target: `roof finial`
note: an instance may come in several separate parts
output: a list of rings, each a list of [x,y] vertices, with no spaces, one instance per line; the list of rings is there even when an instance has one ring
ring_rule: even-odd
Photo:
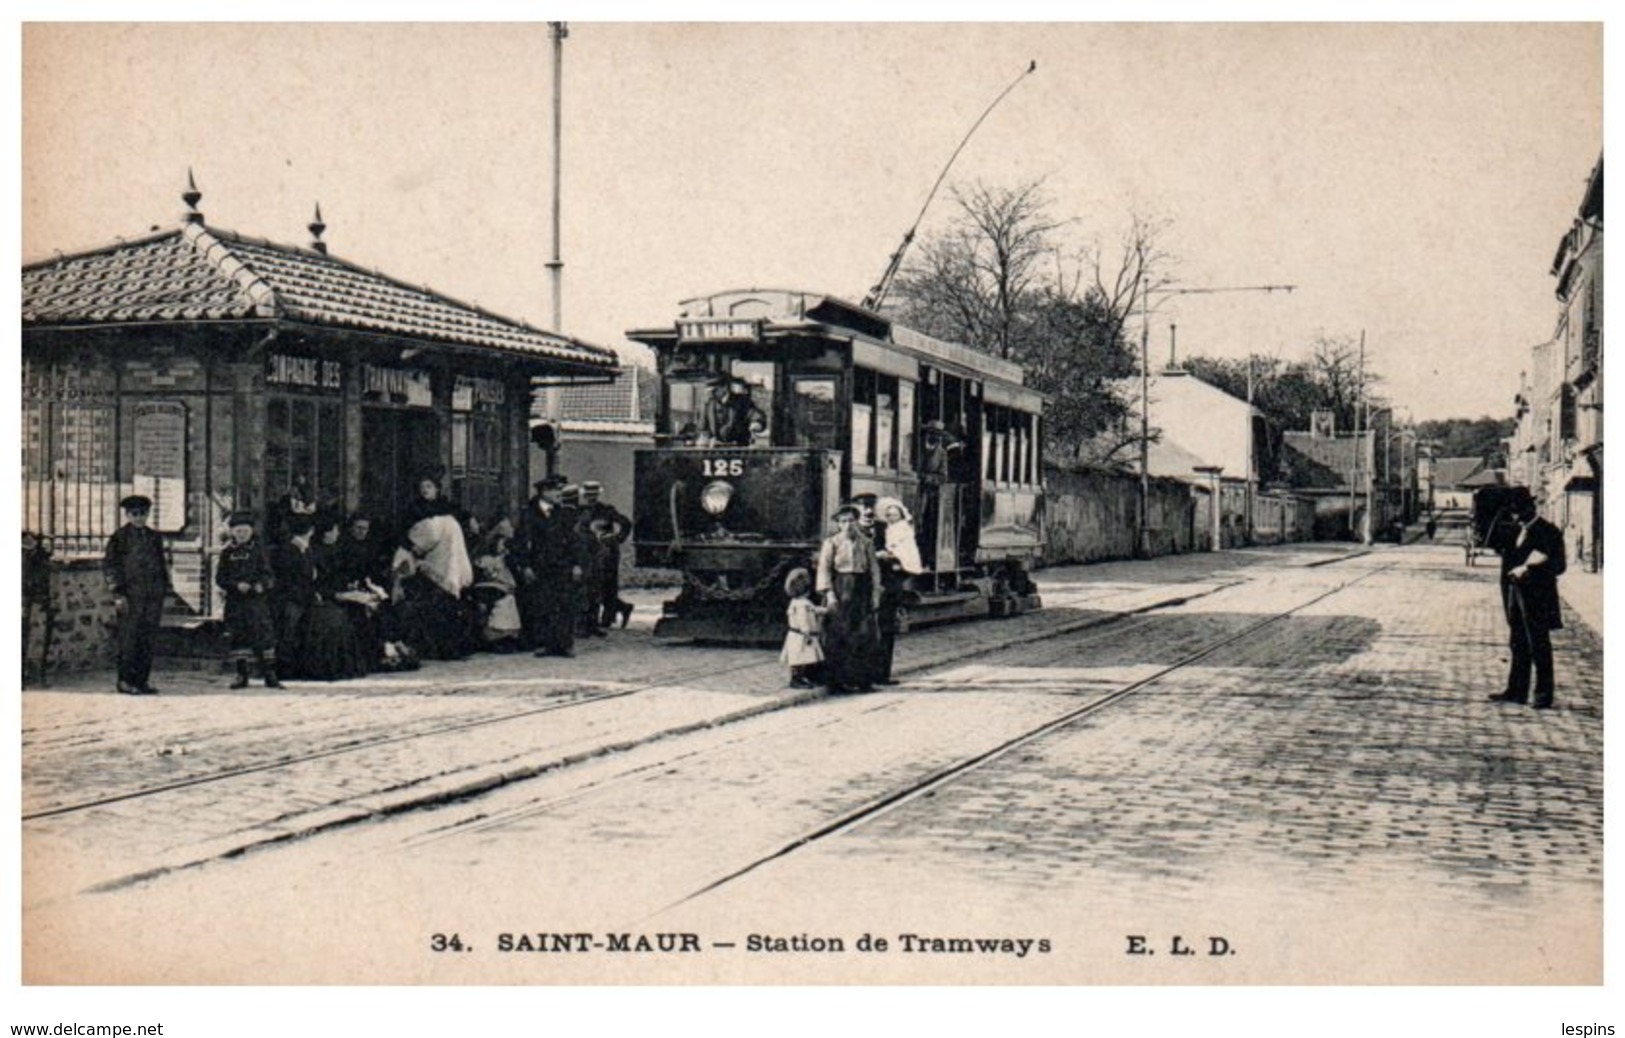
[[[313,237],[311,248],[318,253],[327,254],[327,244],[320,239],[326,228],[322,218],[318,201],[315,205],[314,220],[307,227]]]
[[[187,224],[204,224],[204,215],[196,206],[202,197],[202,193],[197,189],[192,169],[188,167],[188,187],[182,197],[188,208],[184,219]]]

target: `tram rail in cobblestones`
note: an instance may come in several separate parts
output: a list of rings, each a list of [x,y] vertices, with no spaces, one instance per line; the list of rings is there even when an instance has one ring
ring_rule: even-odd
[[[754,659],[749,663],[724,668],[706,667],[660,676],[638,686],[585,695],[565,702],[554,702],[528,709],[494,716],[459,721],[409,733],[362,740],[311,752],[190,777],[143,788],[25,812],[21,817],[23,822],[73,814],[124,802],[294,766],[318,760],[371,750],[379,747],[513,722],[552,712],[614,700],[702,677],[710,677],[769,665],[768,661]]]
[[[1388,563],[1349,579],[1306,601],[1262,619],[1191,652],[1151,674],[1115,688],[1084,705],[1008,739],[987,750],[939,768],[927,776],[862,805],[690,893],[660,911],[668,911],[720,889],[758,869],[820,841],[854,830],[894,809],[948,785],[1005,756],[1104,711],[1168,677],[1281,622],[1395,566]],[[1038,641],[1064,633],[1054,632]]]
[[[714,678],[765,667],[778,669],[778,660],[753,654],[749,662],[723,667],[708,665],[650,677],[640,684],[495,716],[465,719],[414,732],[362,740],[131,790],[33,810],[21,816],[24,822],[63,817],[197,787],[418,740],[523,721],[536,716],[681,685],[698,678]],[[480,777],[449,790],[444,788],[385,806],[326,816],[303,828],[272,830],[223,851],[217,844],[198,858],[179,859],[96,884],[93,889],[115,889],[181,869],[272,847],[372,818],[469,799],[516,782],[658,741],[774,711],[824,696],[816,692],[768,703],[761,709],[688,725],[538,765]],[[1107,699],[954,766],[935,772],[924,780],[847,815],[705,888],[712,889],[796,848],[841,831],[1058,728],[1169,673],[1374,574],[1370,573],[1343,583],[1314,600],[1267,619],[1226,640],[1207,646],[1155,676],[1108,694]],[[1237,586],[1235,582],[1221,581],[1183,595],[1160,598],[1156,602],[1071,620],[1006,641],[999,649],[1053,641],[1098,627],[1106,637],[1121,637],[1125,623]],[[985,646],[940,654],[898,669],[898,674],[927,672],[965,661],[990,650]],[[646,767],[593,785],[597,790],[648,771]],[[478,827],[503,824],[504,818],[481,818]],[[468,829],[455,826],[441,832],[449,836]],[[570,800],[588,790],[565,795]]]

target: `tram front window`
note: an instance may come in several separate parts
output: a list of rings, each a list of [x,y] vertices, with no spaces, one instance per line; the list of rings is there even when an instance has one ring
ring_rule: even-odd
[[[692,442],[699,438],[705,404],[710,395],[710,387],[703,381],[671,380],[666,383],[667,397],[667,432],[678,440]]]
[[[746,412],[746,428],[749,434],[749,442],[758,446],[769,446],[775,427],[775,387],[776,363],[769,361],[749,361],[736,359],[730,364],[735,394],[743,385],[747,401],[735,401],[736,408]]]

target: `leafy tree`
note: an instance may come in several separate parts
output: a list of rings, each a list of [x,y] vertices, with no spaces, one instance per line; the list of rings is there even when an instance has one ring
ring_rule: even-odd
[[[1499,419],[1483,416],[1475,419],[1461,418],[1424,421],[1417,424],[1418,439],[1422,442],[1432,444],[1437,457],[1474,457],[1484,459],[1488,465],[1497,466],[1504,464],[1502,441],[1512,435],[1516,427],[1516,420],[1512,418]]]

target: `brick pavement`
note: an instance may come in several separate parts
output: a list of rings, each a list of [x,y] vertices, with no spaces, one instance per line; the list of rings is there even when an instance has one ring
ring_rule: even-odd
[[[573,661],[487,654],[458,662],[431,662],[412,674],[376,675],[340,683],[290,682],[288,689],[229,691],[224,676],[177,668],[154,674],[163,695],[137,698],[111,694],[108,674],[84,674],[23,694],[22,797],[26,843],[25,898],[31,902],[174,868],[477,792],[667,736],[807,701],[822,694],[786,689],[782,670],[771,652],[685,646],[678,651],[656,647],[648,635],[663,592],[640,591],[632,628],[583,643]],[[904,674],[1172,601],[1213,593],[1269,562],[1313,563],[1347,555],[1343,547],[1306,546],[1286,551],[1238,552],[1048,570],[1039,575],[1047,608],[1036,615],[926,629],[900,640],[896,670]],[[208,781],[222,772],[241,772],[229,781]],[[108,802],[87,810],[63,810],[94,801]]]
[[[1371,924],[1404,909],[1435,938],[1489,949],[1485,928],[1515,944],[1558,887],[1580,900],[1580,913],[1556,918],[1573,933],[1551,953],[1563,979],[1577,975],[1563,956],[1584,945],[1600,847],[1600,681],[1576,664],[1600,663],[1600,644],[1579,624],[1559,638],[1560,667],[1576,686],[1553,715],[1494,709],[1479,698],[1501,667],[1491,571],[1461,568],[1459,556],[1406,548],[1289,575],[1258,561],[1317,562],[1315,554],[1236,553],[1045,574],[1046,613],[1012,622],[960,625],[905,639],[914,674],[899,691],[772,712],[751,725],[703,727],[669,747],[647,742],[611,757],[589,757],[546,783],[520,783],[407,826],[370,827],[152,887],[150,899],[104,900],[90,912],[113,928],[115,914],[306,877],[299,903],[332,923],[309,934],[318,943],[443,920],[472,929],[631,925],[666,902],[925,772],[1162,667],[1309,589],[1368,579],[1281,625],[1273,638],[1216,654],[1126,705],[844,835],[802,850],[730,889],[727,898],[664,914],[649,926],[705,925],[714,934],[751,926],[894,922],[1037,926],[1066,941],[1067,982],[1146,979],[1121,965],[1121,935],[1145,926],[1207,926],[1245,943],[1250,956],[1231,973],[1196,976],[1265,979],[1289,949],[1291,977],[1388,981],[1408,963],[1413,979],[1500,979],[1479,960],[1447,964],[1411,961]],[[478,981],[613,980],[590,959],[561,966],[510,957],[470,967]],[[375,960],[282,953],[276,980],[348,980]],[[1371,970],[1351,972],[1349,951],[1317,949],[1298,923],[1319,913],[1327,928],[1372,942]],[[398,976],[443,983],[461,974],[411,955],[417,939],[401,934],[368,953],[399,955]],[[921,966],[918,980],[1032,981],[1023,966]],[[240,921],[242,947],[279,947],[291,937],[270,918]],[[368,890],[310,883],[319,871],[367,859]],[[1178,599],[1187,604],[1091,628],[1107,611]],[[817,978],[819,967],[778,961],[754,980]],[[1076,628],[1073,636],[1008,648],[1014,632]],[[775,666],[763,664],[761,701],[785,702]],[[320,803],[333,793],[305,775],[292,791]],[[229,955],[191,975],[231,979]],[[1381,568],[1399,560],[1423,572],[1403,580]],[[642,695],[615,700],[620,713],[638,713]],[[1508,976],[1528,978],[1526,955],[1506,967]],[[732,962],[715,979],[753,979]],[[357,777],[342,767],[327,779],[334,788]],[[1552,788],[1546,802],[1511,789]],[[154,961],[174,961],[175,948],[153,947]],[[625,978],[658,980],[664,965]],[[1083,934],[1100,937],[1103,947],[1078,948]],[[892,960],[883,979],[908,978]],[[1394,930],[1417,945],[1414,927]]]
[[[1505,639],[1490,569],[1467,571],[1458,554],[1411,548],[1348,562],[1341,570],[1368,569],[1370,578],[1295,616],[1268,640],[1242,642],[1168,678],[1097,717],[998,762],[800,857],[755,893],[765,911],[796,885],[843,865],[866,878],[865,902],[885,901],[889,915],[939,920],[942,891],[964,889],[989,920],[1038,922],[1050,932],[1098,942],[1087,979],[1099,982],[1600,983],[1603,819],[1601,638],[1576,622],[1555,637],[1560,703],[1549,713],[1485,703],[1502,682]],[[949,672],[940,681],[995,679],[1015,688],[1130,679],[1271,605],[1269,589],[1250,585],[1147,620],[1142,630],[990,658],[980,674]],[[1124,956],[1125,934],[1225,934],[1249,953],[1236,964],[1162,965]],[[826,917],[875,918],[871,908],[843,904],[836,891]],[[1397,557],[1405,570],[1379,569]]]

